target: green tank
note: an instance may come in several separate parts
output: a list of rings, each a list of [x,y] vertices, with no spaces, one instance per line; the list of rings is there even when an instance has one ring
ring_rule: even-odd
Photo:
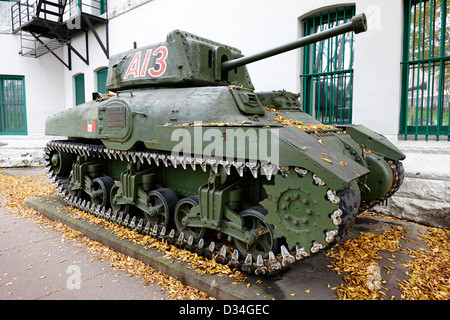
[[[358,33],[366,30],[365,15],[357,15],[349,22],[339,26],[245,58],[238,49],[177,30],[168,34],[166,41],[114,55],[110,60],[106,88],[115,93],[97,97],[92,101],[64,111],[49,118],[46,123],[46,134],[68,139],[49,141],[44,154],[48,175],[67,204],[207,256],[255,274],[274,274],[298,260],[305,258],[338,241],[353,223],[357,214],[388,198],[399,188],[403,178],[402,160],[406,156],[384,137],[360,125],[324,125],[303,111],[296,94],[284,91],[255,92],[245,64],[278,54],[351,31]]]

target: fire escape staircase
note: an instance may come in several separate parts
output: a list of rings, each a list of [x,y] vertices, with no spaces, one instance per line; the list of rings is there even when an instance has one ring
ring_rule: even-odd
[[[72,66],[72,51],[83,61],[89,66],[89,50],[88,39],[89,31],[91,31],[107,58],[109,58],[109,42],[108,29],[107,0],[20,0],[11,7],[12,23],[12,29],[15,34],[19,33],[21,37],[21,49],[19,52],[22,56],[27,57],[37,58],[46,54],[50,53],[61,62],[71,71]],[[72,38],[85,34],[85,51],[84,55],[72,45]],[[105,25],[103,37],[98,33],[96,27],[101,25]],[[65,59],[62,55],[63,50],[56,50],[65,47],[67,47],[67,56]]]

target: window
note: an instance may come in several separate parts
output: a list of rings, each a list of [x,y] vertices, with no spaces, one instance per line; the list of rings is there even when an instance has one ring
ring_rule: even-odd
[[[82,74],[74,77],[75,85],[75,105],[79,105],[80,104],[85,103],[85,94],[84,75]]]
[[[15,135],[26,135],[27,133],[26,117],[25,94],[24,76],[12,76],[0,75],[0,134]]]
[[[106,0],[100,0],[99,3],[100,15],[105,13],[106,11]]]
[[[400,134],[405,136],[405,140],[412,135],[416,141],[420,136],[428,140],[429,136],[435,136],[437,141],[441,135],[450,140],[449,112],[450,96],[450,8],[447,0],[405,0],[405,16],[402,71],[402,93],[400,123]]]
[[[108,69],[106,68],[105,68],[98,71],[97,72],[97,92],[104,94],[108,93],[108,90],[106,90],[106,85],[107,73]]]
[[[354,50],[353,31],[345,34],[321,41],[305,47],[303,66],[303,73],[301,77],[303,80],[303,104],[304,110],[318,120],[326,124],[350,124],[352,120],[353,63],[353,54]],[[305,36],[340,25],[351,20],[355,13],[355,8],[352,6],[324,13],[303,19],[304,24]]]
[[[15,3],[17,1],[0,1],[0,27],[9,28],[11,28],[12,24],[11,15],[11,8]]]

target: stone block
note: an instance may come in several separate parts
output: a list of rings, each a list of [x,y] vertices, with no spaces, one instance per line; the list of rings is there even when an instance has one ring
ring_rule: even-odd
[[[429,226],[450,229],[450,203],[442,201],[434,201],[421,199],[417,199],[394,196],[389,199],[387,207],[379,205],[374,207],[372,211],[392,216],[397,218],[415,222]]]
[[[434,201],[447,201],[448,193],[449,181],[441,180],[414,178],[409,177],[405,177],[404,181],[402,185],[396,194],[396,196],[401,197]]]

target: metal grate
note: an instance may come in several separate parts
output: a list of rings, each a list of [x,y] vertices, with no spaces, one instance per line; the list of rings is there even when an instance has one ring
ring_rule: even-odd
[[[444,135],[450,142],[450,115],[449,110],[450,102],[450,9],[447,4],[448,0],[407,0],[405,4],[405,18],[403,52],[402,73],[402,101],[400,121],[400,134],[405,136],[405,141],[410,136],[417,140],[421,138],[427,140],[433,135],[437,141]]]
[[[352,120],[353,63],[353,54],[354,48],[353,31],[345,34],[310,45],[306,47],[305,46],[303,68],[304,73],[300,76],[303,80],[303,109],[318,120],[326,124],[350,124]],[[307,35],[331,28],[349,21],[355,15],[355,8],[352,6],[320,14],[304,19],[304,25],[305,35]]]
[[[25,31],[20,31],[21,39],[21,49],[20,54],[25,57],[30,57],[37,58],[47,53],[52,52],[59,48],[60,48],[66,44],[67,42],[56,39],[48,39],[44,38],[42,39],[36,36],[29,32]]]

